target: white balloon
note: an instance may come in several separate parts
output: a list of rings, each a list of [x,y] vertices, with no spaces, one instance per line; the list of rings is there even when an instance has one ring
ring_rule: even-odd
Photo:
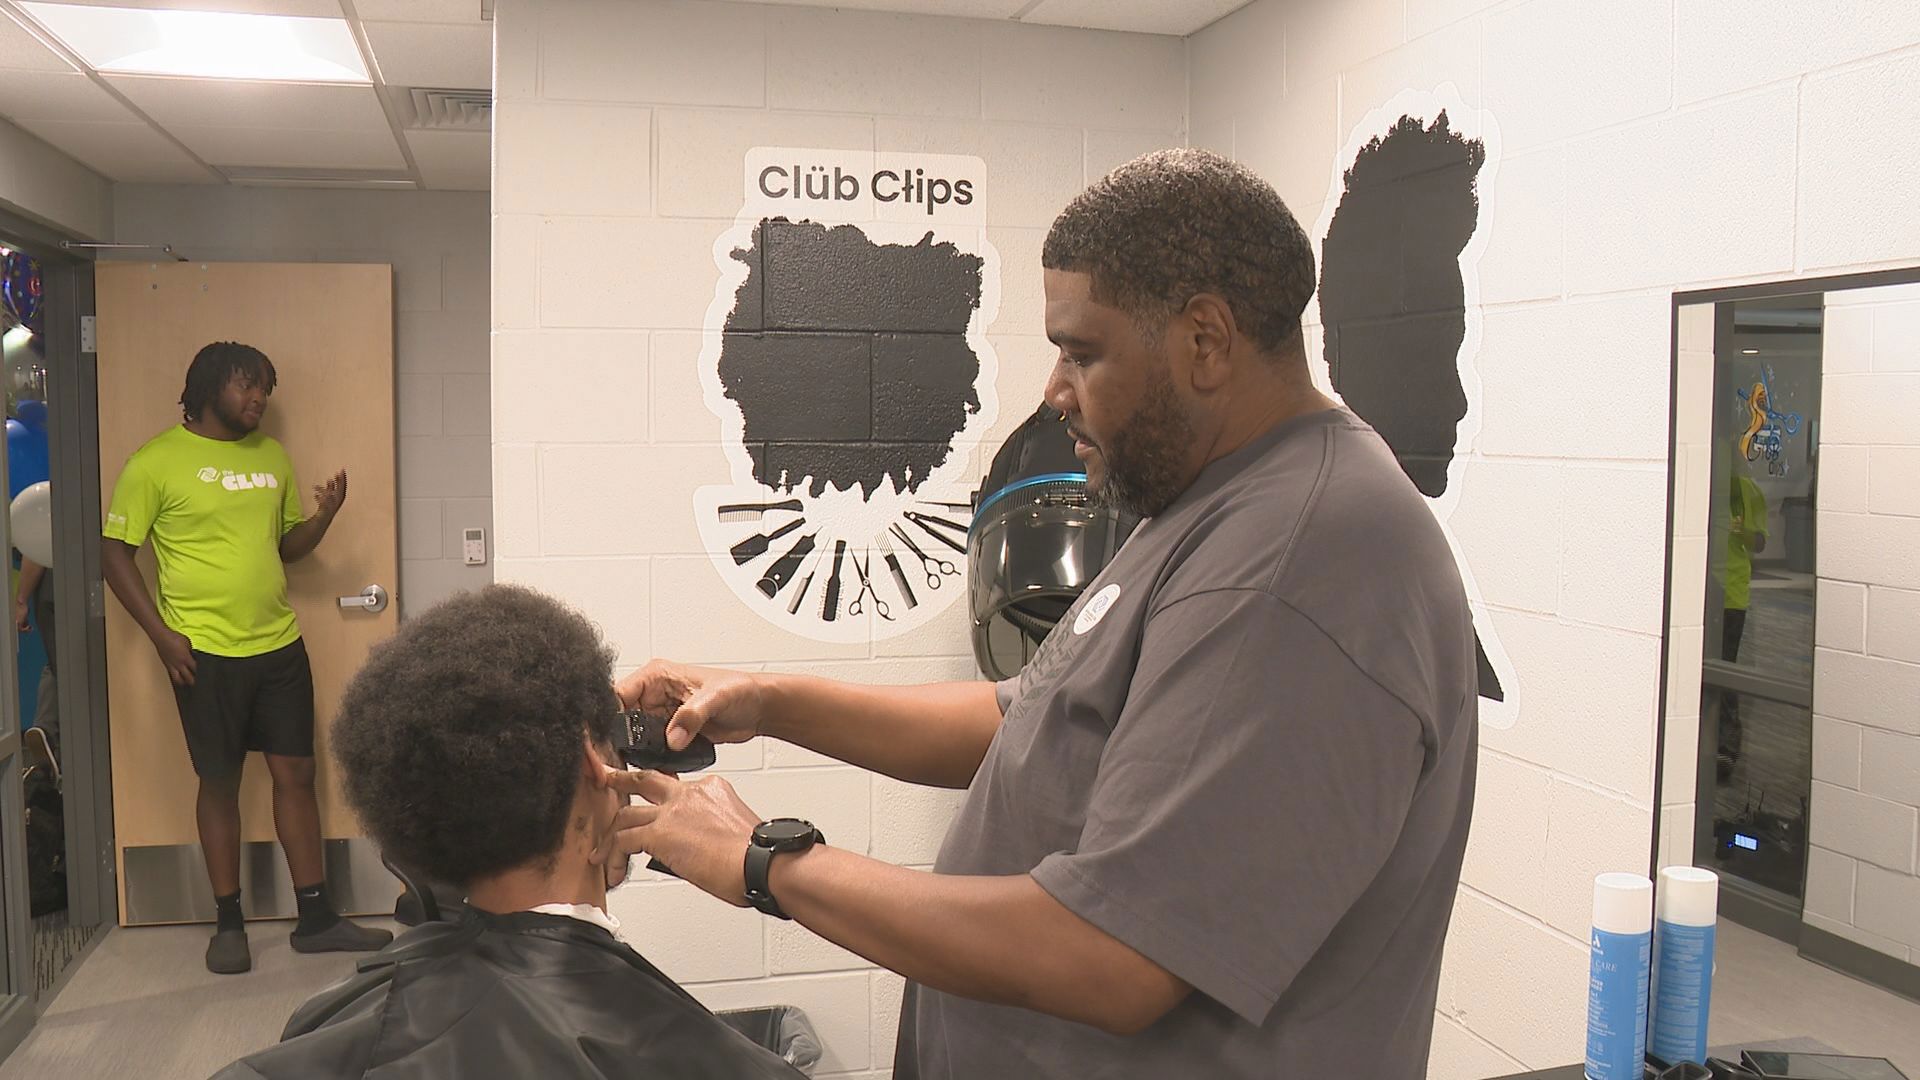
[[[50,482],[40,481],[21,490],[12,502],[10,510],[11,543],[27,558],[45,567],[52,567],[54,563]]]

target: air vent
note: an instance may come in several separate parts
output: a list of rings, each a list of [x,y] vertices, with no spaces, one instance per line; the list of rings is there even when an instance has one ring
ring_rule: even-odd
[[[491,123],[492,97],[488,90],[413,88],[394,88],[393,95],[404,128],[411,130],[488,131]]]

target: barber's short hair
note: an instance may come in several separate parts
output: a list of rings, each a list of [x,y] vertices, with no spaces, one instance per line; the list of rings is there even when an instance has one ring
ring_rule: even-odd
[[[1314,257],[1305,232],[1271,186],[1247,168],[1203,149],[1170,149],[1150,153],[1122,165],[1075,198],[1054,222],[1042,249],[1043,267],[1090,274],[1093,299],[1126,312],[1151,339],[1199,292],[1213,293],[1225,298],[1241,330],[1266,352],[1278,353],[1299,335],[1301,317],[1315,285]]]
[[[587,619],[558,601],[523,586],[494,585],[457,596],[403,622],[395,636],[376,646],[345,692],[332,732],[332,749],[343,771],[346,796],[368,831],[396,865],[458,886],[526,864],[550,864],[562,844],[586,740],[603,747],[613,740],[619,704],[610,684],[614,653]]]

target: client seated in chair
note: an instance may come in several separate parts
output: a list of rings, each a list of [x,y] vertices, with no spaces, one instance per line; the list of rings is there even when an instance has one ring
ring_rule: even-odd
[[[617,761],[611,746],[620,707],[611,686],[612,652],[587,620],[553,600],[526,588],[497,585],[459,596],[405,622],[395,636],[377,647],[347,689],[331,732],[348,799],[371,835],[396,864],[465,888],[468,903],[453,921],[426,922],[359,964],[358,972],[298,1008],[278,1044],[231,1064],[218,1078],[366,1077],[380,1079],[517,1077],[793,1079],[803,1074],[730,1028],[620,939],[618,925],[606,912],[605,870],[590,858],[622,799],[596,781],[603,762]]]

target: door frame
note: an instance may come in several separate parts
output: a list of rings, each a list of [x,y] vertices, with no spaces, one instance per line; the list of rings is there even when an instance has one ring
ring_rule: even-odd
[[[99,568],[99,471],[97,457],[96,373],[93,352],[82,352],[82,323],[94,315],[93,261],[85,253],[68,248],[63,234],[0,207],[0,235],[40,263],[48,308],[68,315],[44,326],[49,384],[51,481],[70,494],[55,503],[53,525],[56,551],[77,553],[78,573],[56,573],[54,602],[61,611],[88,615],[59,619],[52,647],[64,676],[55,683],[61,724],[69,908],[73,922],[109,930],[117,920],[107,729],[103,594]],[[4,962],[17,992],[0,998],[0,1060],[27,1036],[43,1007],[80,962],[78,957],[42,998],[35,979],[25,857],[22,786],[16,760],[21,746],[18,711],[17,638],[9,617],[4,641],[8,659],[0,665],[0,767],[0,877],[6,922]],[[0,552],[9,549],[6,515],[0,513]]]

